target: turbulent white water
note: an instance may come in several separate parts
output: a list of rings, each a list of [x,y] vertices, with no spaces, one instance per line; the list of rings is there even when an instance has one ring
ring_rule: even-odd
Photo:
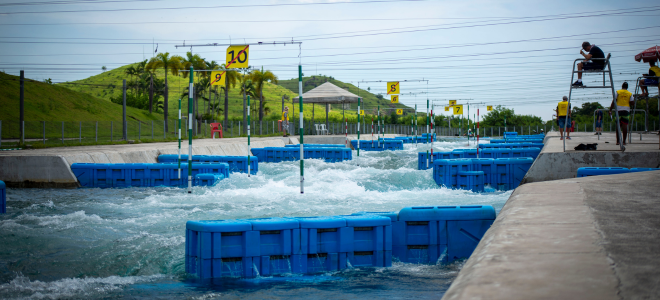
[[[184,273],[184,230],[186,220],[247,218],[277,216],[304,216],[348,214],[360,211],[397,211],[406,206],[483,204],[493,205],[498,212],[511,193],[488,193],[480,194],[438,187],[432,179],[431,170],[417,171],[417,151],[426,151],[427,147],[406,145],[405,151],[362,152],[359,159],[343,163],[327,163],[317,160],[305,160],[305,194],[299,194],[299,162],[260,164],[258,175],[234,174],[213,188],[195,188],[191,196],[176,188],[82,189],[70,190],[42,189],[9,189],[8,194],[8,213],[0,218],[0,298],[56,299],[61,298],[102,298],[123,296],[220,298],[227,296],[261,298],[272,297],[305,298],[312,294],[322,297],[389,297],[403,293],[407,297],[436,298],[446,290],[460,268],[461,262],[448,266],[436,266],[395,263],[392,268],[370,269],[353,269],[316,276],[291,276],[276,278],[238,279],[220,279],[211,284],[201,284]],[[434,143],[435,152],[466,147],[466,140]]]

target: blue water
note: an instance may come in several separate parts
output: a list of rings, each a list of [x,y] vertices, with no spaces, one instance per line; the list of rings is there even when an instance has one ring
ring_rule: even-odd
[[[393,152],[361,152],[359,168],[354,161],[342,163],[327,163],[317,160],[305,160],[306,187],[304,196],[299,194],[299,162],[261,164],[259,174],[248,178],[246,174],[232,174],[230,178],[211,188],[195,188],[192,196],[177,188],[81,189],[72,190],[52,189],[9,189],[8,194],[8,214],[0,216],[0,298],[57,299],[134,298],[181,298],[204,299],[229,298],[276,299],[343,298],[358,299],[391,298],[398,299],[422,298],[439,299],[447,289],[465,262],[461,261],[448,265],[420,265],[395,262],[391,268],[358,268],[312,276],[294,275],[251,279],[225,278],[202,282],[184,272],[184,230],[186,220],[248,218],[278,216],[307,216],[347,214],[360,211],[396,211],[406,206],[429,205],[492,204],[499,212],[511,192],[479,194],[437,187],[432,178],[431,170],[417,171],[417,151],[425,151],[428,146],[406,145],[405,150]],[[466,148],[466,140],[448,140],[435,143],[434,151],[446,151],[456,148]]]

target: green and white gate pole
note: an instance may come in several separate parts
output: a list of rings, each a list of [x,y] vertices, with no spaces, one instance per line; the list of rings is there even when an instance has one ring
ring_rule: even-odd
[[[381,131],[380,128],[380,107],[378,104],[377,115],[377,131],[378,145],[379,149],[381,147],[380,138]]]
[[[178,105],[179,106],[178,113],[178,178],[180,181],[181,177],[181,119],[182,121],[181,114],[181,98],[179,98]],[[153,122],[152,124],[152,130],[153,128]],[[153,134],[153,129],[152,132]]]
[[[415,138],[415,145],[417,146],[418,127],[417,112],[417,104],[415,104],[415,115],[414,113],[415,120],[414,124]]]
[[[429,133],[430,135],[429,128],[429,100],[427,99],[427,115],[426,121],[427,137],[426,141],[428,145],[429,143]],[[426,155],[427,169],[429,166],[429,151],[427,148]]]
[[[189,94],[188,103],[188,136],[189,140],[188,155],[188,193],[192,193],[192,149],[193,121],[193,97],[194,91],[193,72],[193,68],[191,65],[189,73],[189,89],[188,96]]]
[[[298,67],[299,75],[299,118],[300,148],[300,193],[303,194],[304,192],[304,148],[303,143],[304,145],[303,130],[303,98],[302,75],[302,68],[300,63]],[[359,109],[359,103],[358,106]]]
[[[250,134],[251,136],[250,127],[251,122],[250,119],[250,95],[247,95],[247,174],[249,178],[250,176],[250,154],[251,152],[250,147]]]
[[[361,102],[361,98],[358,97],[358,103],[357,107],[358,111],[357,118],[358,122],[357,123],[357,156],[356,161],[358,167],[359,165],[359,160],[360,140],[360,115],[361,111],[360,108]],[[373,125],[373,121],[372,119],[372,123]]]

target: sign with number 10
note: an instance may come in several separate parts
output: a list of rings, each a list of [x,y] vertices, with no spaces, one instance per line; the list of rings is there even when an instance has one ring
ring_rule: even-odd
[[[249,45],[237,45],[235,46],[230,46],[227,48],[226,61],[226,68],[248,68],[249,49]]]

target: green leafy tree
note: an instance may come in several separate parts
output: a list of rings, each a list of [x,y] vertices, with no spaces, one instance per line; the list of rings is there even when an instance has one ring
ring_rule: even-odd
[[[275,74],[268,70],[265,71],[261,70],[254,70],[247,76],[255,85],[256,91],[260,101],[259,110],[259,122],[263,119],[264,98],[263,97],[263,87],[266,82],[277,83],[278,79]]]
[[[164,91],[164,107],[163,112],[165,121],[167,121],[168,117],[168,71],[172,73],[174,76],[178,75],[178,71],[182,66],[182,57],[178,56],[170,56],[168,52],[163,53],[159,53],[149,61],[145,68],[148,70],[154,70],[159,68],[163,68],[165,72]],[[168,122],[165,122],[165,131],[168,131]]]
[[[227,122],[229,119],[228,112],[229,114],[229,90],[235,87],[237,83],[241,81],[241,76],[237,71],[231,70],[227,70],[225,74],[225,85],[222,89],[224,90],[224,120],[223,128],[227,128]],[[226,69],[225,63],[221,65],[221,69]]]

